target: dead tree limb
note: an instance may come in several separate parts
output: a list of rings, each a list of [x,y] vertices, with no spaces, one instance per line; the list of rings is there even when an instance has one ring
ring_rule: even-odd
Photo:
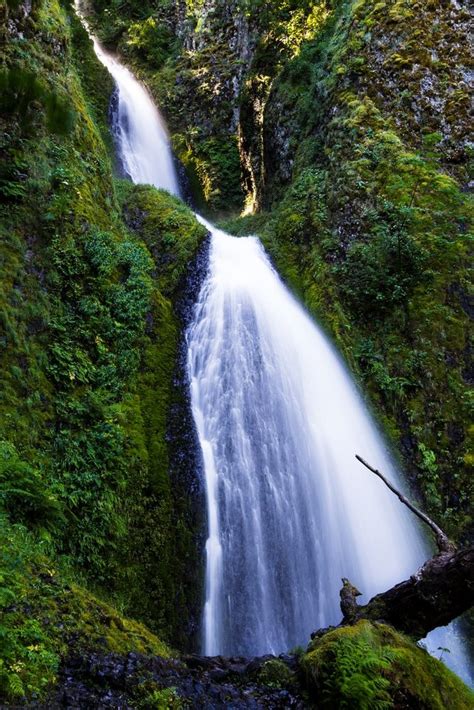
[[[453,552],[456,550],[456,546],[450,541],[448,537],[440,527],[423,512],[416,507],[378,470],[374,468],[356,453],[356,459],[360,462],[373,473],[379,477],[384,483],[399,499],[406,506],[420,519],[429,526],[435,536],[437,545],[440,553]]]
[[[385,484],[399,499],[406,506],[432,530],[436,537],[439,552],[430,559],[409,579],[374,597],[364,606],[358,606],[356,598],[360,593],[347,579],[343,579],[343,587],[340,592],[343,617],[342,625],[352,624],[363,618],[373,621],[382,621],[417,639],[424,638],[432,629],[448,624],[474,605],[474,546],[458,550],[443,531],[428,516],[413,505],[381,472],[374,468],[358,455],[357,459],[367,468],[381,479]]]

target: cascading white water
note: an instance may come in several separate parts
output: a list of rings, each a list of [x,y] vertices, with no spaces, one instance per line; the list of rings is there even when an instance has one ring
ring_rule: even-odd
[[[146,89],[133,75],[129,70],[103,49],[98,41],[90,32],[87,22],[80,10],[80,2],[76,1],[76,10],[92,39],[96,55],[102,64],[108,69],[116,84],[118,94],[116,111],[114,112],[112,128],[123,170],[135,184],[149,184],[166,190],[176,196],[180,195],[179,184],[170,147],[168,134],[165,122]]]
[[[207,492],[209,534],[206,547],[207,559],[203,649],[207,655],[280,653],[307,642],[312,630],[340,622],[339,593],[342,577],[348,577],[363,593],[362,602],[411,575],[430,554],[416,520],[382,484],[355,460],[355,453],[360,453],[402,488],[384,443],[341,361],[331,344],[281,282],[256,237],[234,238],[201,219],[212,233],[209,273],[198,299],[195,320],[188,334],[188,363],[193,411],[204,458]],[[452,655],[446,660],[466,680],[470,679],[462,645],[455,632],[437,629],[427,643],[433,651],[446,644]]]
[[[353,458],[357,451],[399,483],[389,455],[346,370],[327,339],[280,281],[257,238],[231,238],[199,217],[212,234],[209,271],[197,302],[195,320],[188,333],[191,399],[205,466],[209,531],[206,549],[206,590],[203,649],[206,654],[282,652],[307,641],[311,630],[340,620],[338,596],[342,576],[346,576],[364,592],[363,600],[412,574],[427,555],[421,532],[401,504]],[[135,183],[149,183],[179,196],[179,188],[165,125],[144,87],[94,40],[96,55],[110,71],[118,88],[118,110],[115,128],[119,154],[127,174]],[[460,639],[451,629],[432,632],[429,647],[448,646],[452,652],[445,661],[469,683],[469,671]]]
[[[151,184],[178,196],[180,194],[178,181],[169,142],[166,126],[162,117],[145,88],[137,81],[129,71],[109,55],[103,54],[103,60],[118,85],[118,104],[114,120],[114,132],[125,173],[136,183]]]

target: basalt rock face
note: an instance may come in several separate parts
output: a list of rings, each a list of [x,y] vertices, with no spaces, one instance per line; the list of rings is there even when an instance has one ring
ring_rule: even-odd
[[[241,170],[237,137],[240,123],[240,97],[243,84],[254,53],[257,36],[255,24],[243,11],[239,2],[221,3],[210,0],[201,4],[198,9],[190,9],[189,3],[177,2],[176,32],[183,45],[175,64],[174,89],[166,94],[164,109],[171,127],[174,148],[189,172],[198,207],[206,206],[223,211],[230,208],[239,209],[243,206],[244,194],[241,185]]]
[[[189,82],[190,95],[195,98],[193,118],[196,124],[203,132],[203,136],[211,136],[216,134],[216,124],[229,133],[235,134],[239,121],[239,94],[254,53],[257,37],[257,32],[254,19],[243,12],[242,4],[235,0],[225,3],[207,0],[194,10],[186,9],[187,3],[182,0],[177,1],[177,33],[183,44],[183,79]]]
[[[286,66],[276,81],[265,112],[264,127],[265,143],[264,160],[267,179],[263,187],[261,202],[268,204],[275,199],[274,189],[289,184],[301,140],[314,136],[321,142],[321,152],[310,157],[323,164],[330,146],[326,143],[328,122],[343,111],[347,94],[371,100],[384,117],[390,119],[392,126],[410,147],[421,149],[429,135],[436,134],[442,166],[464,183],[468,182],[468,164],[471,148],[469,129],[471,118],[470,96],[474,80],[470,70],[469,31],[472,15],[465,3],[449,0],[442,2],[409,2],[390,0],[376,3],[367,1],[356,3],[344,1],[328,4],[330,11],[316,39],[302,46],[301,57]],[[308,106],[304,106],[301,100],[301,93],[307,93]],[[320,38],[332,40],[323,47]]]
[[[195,305],[208,270],[210,240],[209,235],[202,244],[183,281],[175,307],[180,323],[180,339],[173,388],[172,402],[168,412],[167,433],[166,437],[170,452],[169,473],[174,499],[173,513],[176,525],[183,519],[191,537],[183,549],[175,551],[178,557],[184,556],[185,561],[180,582],[186,601],[181,634],[174,632],[180,649],[194,651],[200,648],[202,611],[204,595],[204,551],[207,529],[203,460],[191,406],[189,377],[187,367],[187,330],[193,321]]]

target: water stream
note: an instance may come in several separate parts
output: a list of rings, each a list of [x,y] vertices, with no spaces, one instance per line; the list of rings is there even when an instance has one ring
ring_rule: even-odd
[[[388,456],[343,365],[326,338],[282,284],[257,238],[236,239],[214,229],[209,274],[200,296],[194,324],[189,333],[189,364],[193,408],[205,461],[207,481],[209,530],[207,575],[204,625],[206,653],[249,654],[278,653],[303,643],[315,628],[340,622],[339,595],[341,577],[347,576],[368,596],[389,587],[415,569],[424,556],[420,535],[397,500],[354,459],[355,452],[362,452],[379,468],[395,477]]]
[[[198,300],[194,322],[188,333],[188,367],[193,411],[204,459],[208,513],[208,538],[206,548],[206,596],[203,617],[203,653],[215,655],[280,653],[307,642],[313,629],[340,622],[339,593],[342,577],[348,577],[363,593],[362,601],[411,575],[430,553],[416,521],[386,488],[354,459],[357,452],[387,474],[398,486],[403,487],[385,444],[344,365],[329,340],[290,293],[272,267],[257,237],[233,238],[199,217],[212,234],[209,270]],[[124,170],[135,183],[149,183],[179,196],[179,187],[164,122],[144,87],[95,41],[96,55],[110,71],[117,85],[118,97],[113,129]],[[439,645],[449,647],[452,653],[443,659],[469,682],[469,671],[461,640],[451,627],[430,633],[427,643],[434,653]]]

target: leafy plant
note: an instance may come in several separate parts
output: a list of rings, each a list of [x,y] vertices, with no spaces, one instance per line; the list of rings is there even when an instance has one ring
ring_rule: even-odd
[[[139,701],[136,708],[150,709],[151,710],[181,710],[184,706],[182,701],[175,688],[171,687],[153,691]]]
[[[24,591],[24,575],[35,549],[35,543],[23,527],[18,525],[11,527],[5,517],[0,513],[0,696],[17,702],[33,695],[41,698],[51,684],[55,681],[59,660],[38,620],[17,613],[17,608],[21,604]]]
[[[12,523],[21,522],[31,527],[50,529],[57,529],[64,520],[64,515],[58,500],[49,489],[46,483],[37,470],[28,463],[21,460],[14,446],[6,441],[0,441],[0,508],[7,512]]]

